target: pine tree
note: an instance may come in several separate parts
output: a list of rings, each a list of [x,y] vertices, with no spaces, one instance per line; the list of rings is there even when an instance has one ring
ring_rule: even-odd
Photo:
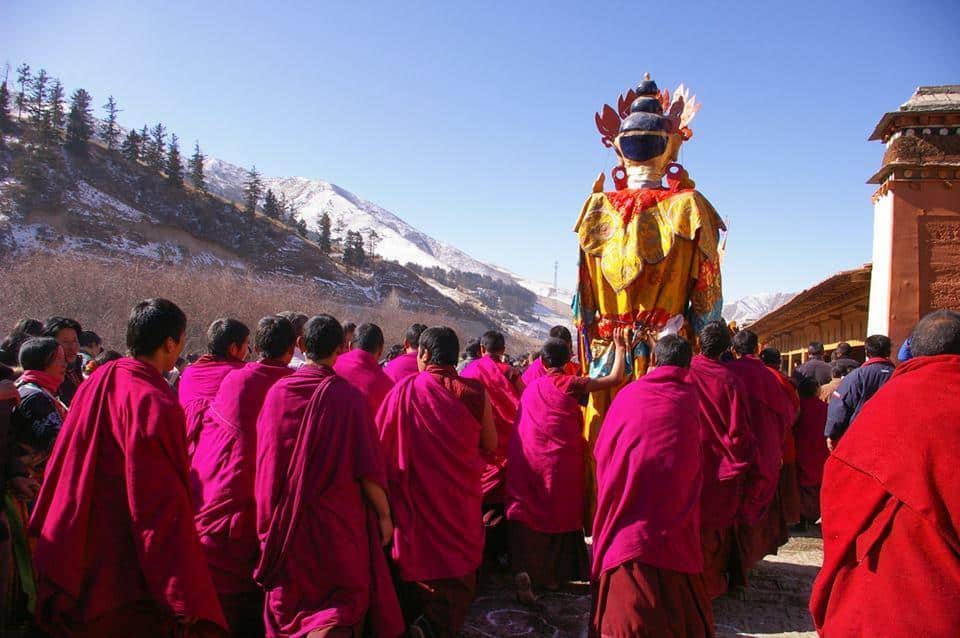
[[[262,184],[261,177],[255,165],[248,172],[246,181],[243,188],[245,204],[244,209],[245,214],[251,217],[255,215],[256,209],[259,202],[262,190]]]
[[[46,112],[48,83],[50,79],[45,70],[41,69],[39,73],[33,81],[29,98],[28,107],[32,122],[36,125],[41,125]]]
[[[22,112],[27,106],[27,87],[32,84],[32,79],[30,65],[23,63],[17,69],[18,76],[17,81],[19,89],[15,99],[15,104],[18,110],[18,119],[22,118]]]
[[[360,233],[356,231],[347,231],[343,254],[343,260],[346,264],[354,266],[362,266],[366,260],[366,256],[363,244],[363,239]]]
[[[167,175],[167,183],[177,188],[183,188],[183,165],[179,149],[179,145],[178,138],[175,134],[171,134],[168,152],[166,160],[165,171]]]
[[[90,107],[92,99],[89,93],[82,88],[75,91],[71,98],[71,107],[67,118],[66,145],[68,149],[76,153],[82,154],[86,152],[89,141],[93,133],[93,120]]]
[[[303,219],[299,219],[295,224],[298,234],[303,237],[306,237],[307,233],[307,228],[306,223]]]
[[[141,153],[141,136],[134,130],[130,130],[121,145],[120,150],[121,154],[128,160],[132,162],[139,161]]]
[[[376,254],[376,249],[381,239],[379,234],[374,228],[369,228],[367,231],[367,255],[373,258]]]
[[[263,213],[267,216],[274,219],[279,219],[279,212],[278,201],[272,190],[268,188],[264,196],[263,209]]]
[[[278,219],[284,223],[288,223],[289,217],[289,203],[285,194],[282,191],[277,203],[278,209]]]
[[[194,152],[188,162],[188,169],[191,181],[196,189],[202,192],[207,193],[204,170],[205,157],[201,152],[198,141],[196,141]]]
[[[140,142],[140,149],[139,160],[144,163],[147,163],[147,159],[151,151],[150,152],[151,141],[148,126],[145,124],[139,132]]]
[[[108,150],[111,151],[115,150],[120,136],[120,130],[117,124],[117,115],[120,110],[113,96],[109,96],[107,103],[102,106],[106,113],[106,117],[101,126],[101,136],[105,143]]]
[[[5,79],[1,85],[0,83],[0,133],[11,131],[12,123],[10,109],[10,94],[8,88],[7,82]]]
[[[146,164],[158,172],[164,171],[166,152],[166,145],[165,141],[166,135],[166,130],[163,124],[158,122],[150,133],[151,140],[148,153],[144,157]]]
[[[328,254],[331,252],[331,221],[328,213],[324,212],[321,217],[319,223],[319,244],[322,251]]]
[[[65,124],[64,101],[65,94],[63,86],[58,78],[56,79],[50,91],[49,102],[49,122],[50,132],[53,138],[59,141],[62,137]]]

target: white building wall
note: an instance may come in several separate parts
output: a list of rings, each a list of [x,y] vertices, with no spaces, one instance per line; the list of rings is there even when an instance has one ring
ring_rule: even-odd
[[[877,200],[874,207],[873,251],[867,334],[889,334],[889,323],[891,296],[891,277],[893,238],[893,193],[888,191]]]

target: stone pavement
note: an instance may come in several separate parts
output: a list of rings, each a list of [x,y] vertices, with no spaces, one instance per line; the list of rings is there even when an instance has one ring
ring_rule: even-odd
[[[807,607],[812,582],[822,562],[822,540],[818,537],[795,537],[775,556],[769,556],[753,570],[750,586],[714,601],[714,612],[718,638],[751,637],[816,637]],[[538,608],[529,608],[518,604],[508,583],[502,582],[495,585],[481,586],[464,629],[464,638],[581,638],[586,636],[590,607],[590,598],[586,586],[574,587],[570,591],[541,595]]]

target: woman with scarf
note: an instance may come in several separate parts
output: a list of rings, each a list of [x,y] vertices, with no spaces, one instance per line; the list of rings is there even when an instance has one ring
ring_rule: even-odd
[[[16,382],[20,402],[12,412],[10,420],[10,439],[11,455],[32,486],[31,491],[8,492],[5,496],[4,506],[13,546],[14,569],[11,599],[4,601],[16,616],[33,615],[36,591],[31,564],[31,550],[25,531],[29,517],[29,509],[39,490],[45,464],[50,455],[68,409],[56,396],[64,379],[67,366],[63,348],[52,336],[27,339],[20,348],[19,362],[23,372]]]

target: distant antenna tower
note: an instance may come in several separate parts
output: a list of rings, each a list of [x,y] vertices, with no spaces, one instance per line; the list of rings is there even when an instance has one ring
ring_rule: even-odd
[[[552,293],[552,297],[557,297],[559,293],[558,290],[558,266],[559,264],[558,260],[555,260],[554,269],[554,275]]]

